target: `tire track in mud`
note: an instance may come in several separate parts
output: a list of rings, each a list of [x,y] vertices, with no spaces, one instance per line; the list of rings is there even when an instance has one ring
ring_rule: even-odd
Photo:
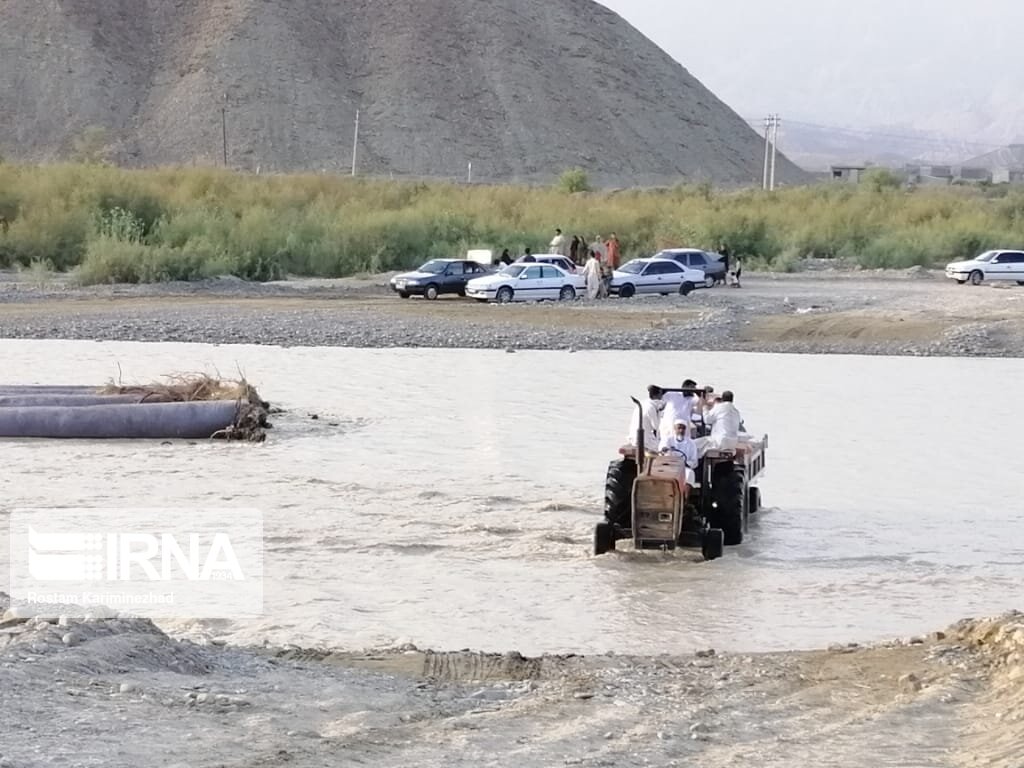
[[[274,651],[271,655],[280,660],[302,663],[320,663],[408,676],[434,683],[481,683],[562,680],[573,677],[583,677],[579,668],[583,658],[575,655],[526,657],[516,652],[500,654],[469,651],[441,652],[419,650],[411,648],[373,653],[357,653],[315,649],[285,648]]]

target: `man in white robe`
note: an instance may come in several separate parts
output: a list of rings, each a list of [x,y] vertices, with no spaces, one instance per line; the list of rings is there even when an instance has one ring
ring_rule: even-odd
[[[587,261],[583,271],[583,275],[586,283],[586,290],[588,299],[596,299],[600,295],[602,275],[600,262],[595,254],[591,254]]]

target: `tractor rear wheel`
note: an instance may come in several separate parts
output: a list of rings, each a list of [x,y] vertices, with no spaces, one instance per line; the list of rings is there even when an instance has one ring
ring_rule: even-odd
[[[594,543],[594,552],[595,556],[600,556],[616,549],[614,531],[613,526],[609,523],[603,522],[597,524],[595,528]]]
[[[607,473],[605,493],[605,517],[608,523],[624,528],[629,528],[632,524],[632,495],[633,485],[637,475],[637,466],[634,460],[621,459],[610,462]]]
[[[713,527],[722,529],[724,533],[724,542],[726,546],[736,546],[742,543],[744,530],[744,507],[747,500],[745,492],[745,469],[726,463],[716,468],[712,481],[712,498],[715,504],[710,516],[710,522]]]

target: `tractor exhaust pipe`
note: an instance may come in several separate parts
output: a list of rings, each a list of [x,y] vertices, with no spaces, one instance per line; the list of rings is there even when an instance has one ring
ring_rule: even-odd
[[[636,405],[638,409],[638,426],[636,436],[636,459],[638,475],[644,471],[645,449],[643,419],[643,407],[641,402],[633,396],[631,399]]]

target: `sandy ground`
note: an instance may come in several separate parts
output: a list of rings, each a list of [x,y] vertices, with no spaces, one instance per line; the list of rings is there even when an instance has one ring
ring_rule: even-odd
[[[906,272],[806,272],[792,275],[752,274],[741,289],[721,287],[680,296],[495,306],[457,298],[401,300],[386,288],[389,274],[337,280],[293,280],[261,285],[226,279],[190,284],[72,288],[64,278],[5,275],[0,281],[0,338],[52,338],[377,347],[445,347],[539,349],[671,349],[912,355],[1024,356],[1024,290],[1015,286],[959,286],[934,272],[913,270]]]
[[[358,653],[290,648],[231,648],[170,638],[148,622],[136,620],[26,620],[8,615],[0,627],[0,766],[337,766],[610,766],[944,766],[1018,767],[1024,751],[1024,688],[1024,614],[964,622],[925,638],[906,638],[871,647],[848,646],[812,652],[734,655],[703,651],[692,656],[643,658],[625,656],[525,658],[516,654],[435,653],[410,647]]]

